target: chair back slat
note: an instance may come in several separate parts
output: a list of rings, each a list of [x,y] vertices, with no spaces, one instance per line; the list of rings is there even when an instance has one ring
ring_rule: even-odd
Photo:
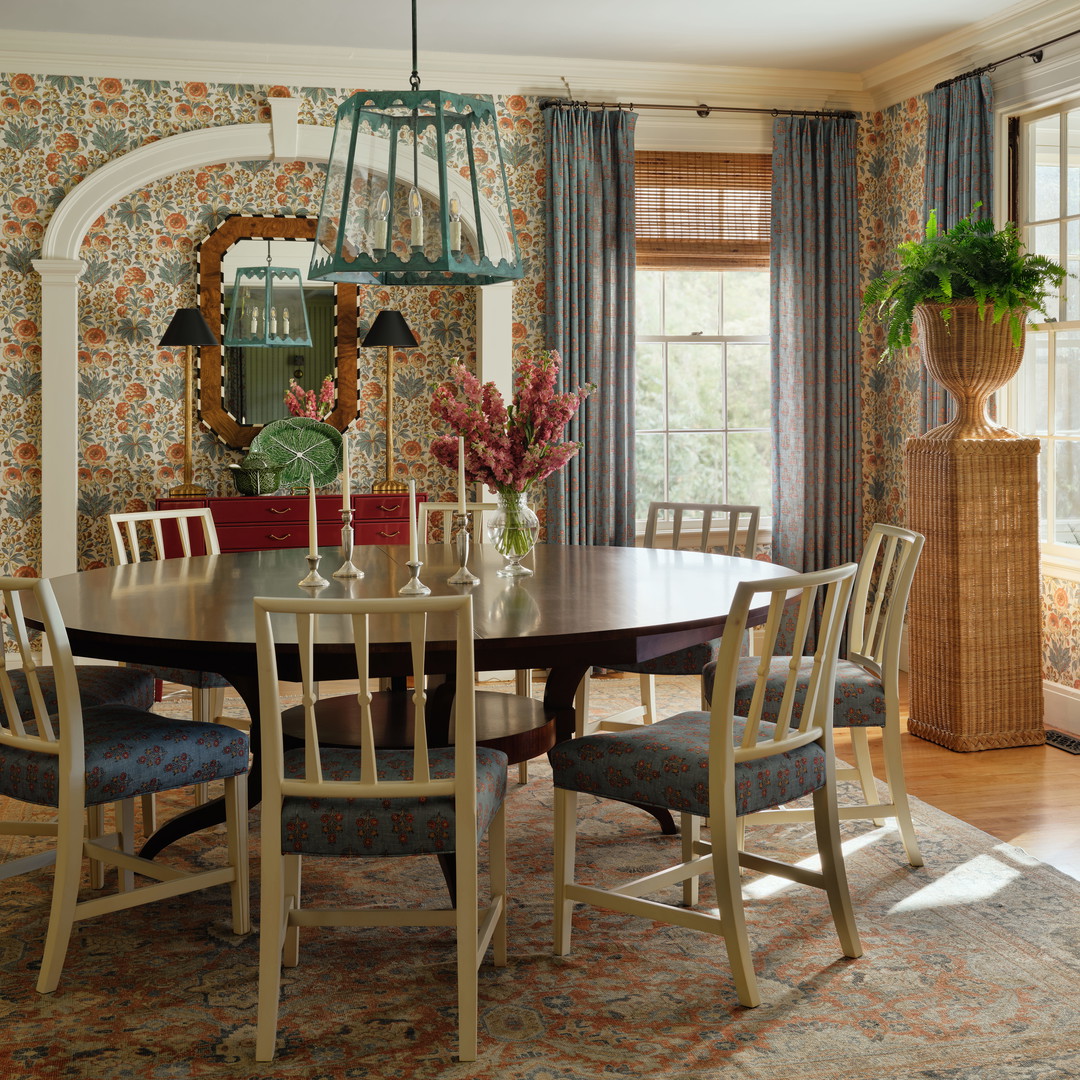
[[[220,547],[212,514],[209,508],[186,508],[155,511],[109,514],[110,537],[114,560],[117,565],[142,562],[143,556],[142,537],[148,529],[151,543],[150,551],[155,559],[165,558],[165,537],[163,522],[171,522],[175,524],[183,557],[191,556],[194,550],[193,530],[197,527],[201,530],[203,548],[207,554],[220,554]]]
[[[475,804],[475,754],[461,749],[475,747],[475,733],[472,600],[467,596],[378,599],[256,598],[254,603],[263,741],[263,788],[271,799],[277,794],[291,796],[341,798],[385,798],[453,795],[462,809]],[[414,689],[415,729],[412,778],[408,780],[379,780],[368,683],[370,672],[371,619],[391,621],[385,625],[407,627]],[[329,640],[340,646],[343,626],[349,628],[357,661],[361,715],[360,771],[358,779],[330,780],[309,760],[320,753],[315,717],[317,656],[319,640]],[[439,637],[450,619],[453,629],[448,641],[457,655],[454,720],[455,772],[453,779],[433,779],[431,773],[425,718],[426,708],[425,671],[428,627],[432,618],[439,618]],[[304,779],[284,779],[283,746],[277,652],[298,649],[302,699],[305,705]],[[297,645],[276,641],[273,615],[303,615],[311,624],[310,637],[297,632]]]
[[[853,563],[807,574],[794,574],[762,582],[743,582],[737,587],[721,641],[712,700],[710,751],[723,769],[730,763],[771,754],[831,735],[833,701],[840,636],[857,568]],[[742,739],[736,748],[731,736],[736,690],[739,685],[741,647],[752,600],[763,594],[770,595],[762,655],[756,667],[755,681]],[[761,742],[766,687],[773,673],[771,666],[780,624],[790,617],[790,603],[798,602],[795,637],[798,647],[787,666],[781,704],[771,737]],[[804,695],[799,691],[801,652],[820,591],[826,591],[809,686]],[[803,699],[803,712],[797,725],[790,724],[795,700]],[[722,796],[719,787],[709,799]]]
[[[458,510],[458,502],[420,502],[418,506],[418,533],[424,542],[430,542],[430,515],[441,514],[442,530],[442,541],[445,547],[451,546],[454,539],[452,524],[452,514]],[[471,535],[472,542],[477,545],[482,545],[485,539],[484,520],[486,513],[495,511],[498,507],[498,503],[488,502],[467,502],[466,511],[472,514]]]
[[[313,783],[322,783],[321,759],[316,714],[318,699],[318,684],[314,676],[314,619],[309,613],[297,613],[295,620],[298,655],[301,677],[301,701],[304,717],[305,761],[305,779]]]
[[[689,549],[735,556],[739,550],[739,535],[743,534],[742,557],[753,558],[760,516],[760,507],[752,505],[692,503],[653,501],[649,507],[643,544],[646,548],[658,546],[660,515],[672,514],[671,548],[677,550],[682,547],[684,529],[690,535],[687,542],[693,546]],[[713,519],[717,519],[717,528],[724,530],[724,539],[720,545],[712,543]],[[687,519],[687,514],[701,514],[700,521]]]
[[[82,770],[74,771],[72,762],[82,762],[83,744],[81,699],[69,639],[49,582],[44,579],[2,577],[0,581],[0,597],[3,603],[3,647],[0,651],[0,693],[6,718],[0,716],[0,744],[20,749],[51,754],[61,757],[60,781],[70,789],[82,783]],[[55,685],[56,716],[64,723],[68,736],[62,746],[41,687],[37,664],[23,613],[23,596],[31,595],[44,627],[43,633],[49,648]],[[10,656],[17,656],[23,672],[30,712],[24,715],[18,704],[10,676],[9,662]],[[14,649],[9,652],[7,645],[14,642]]]
[[[900,527],[874,523],[865,546],[853,592],[849,614],[848,659],[863,666],[882,678],[897,679],[904,621],[913,578],[925,541],[922,535]]]

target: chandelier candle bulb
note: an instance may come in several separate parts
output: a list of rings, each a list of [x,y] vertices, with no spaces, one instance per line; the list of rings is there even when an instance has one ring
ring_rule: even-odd
[[[458,440],[458,513],[462,514],[466,514],[465,459],[465,455],[464,438],[459,435]]]
[[[410,479],[408,495],[409,501],[409,526],[410,562],[418,562],[417,517],[415,494],[415,480]]]
[[[315,556],[318,554],[316,501],[314,479],[313,473],[309,478],[309,556]]]

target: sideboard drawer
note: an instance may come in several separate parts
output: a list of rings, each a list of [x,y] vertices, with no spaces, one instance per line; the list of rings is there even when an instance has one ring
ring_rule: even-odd
[[[217,530],[221,552],[234,552],[308,547],[308,522],[304,521],[287,524],[260,524],[222,525]],[[340,518],[337,524],[318,521],[318,542],[320,548],[339,547],[341,542]]]
[[[408,495],[384,495],[372,494],[353,497],[355,521],[383,521],[390,520],[408,522]],[[418,502],[423,500],[425,496],[418,496]]]
[[[377,545],[408,544],[409,525],[407,520],[376,522],[354,522],[354,542],[358,545]],[[337,543],[340,543],[340,529]]]
[[[306,533],[309,516],[309,505],[307,497],[285,496],[281,497],[241,496],[234,498],[213,498],[209,500],[215,523],[219,527],[237,524],[264,523],[268,525],[302,525]],[[320,522],[337,520],[340,529],[341,497],[316,496],[316,514]]]

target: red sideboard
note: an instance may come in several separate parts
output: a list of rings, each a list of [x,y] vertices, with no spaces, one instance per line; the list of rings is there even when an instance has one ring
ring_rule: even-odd
[[[236,496],[168,497],[156,499],[156,509],[163,510],[183,507],[198,508],[209,507],[212,513],[222,552],[230,552],[305,547],[309,544],[308,497],[304,495]],[[406,544],[408,540],[408,495],[357,494],[351,497],[355,541],[356,545]],[[325,548],[341,545],[341,495],[315,495],[319,546]],[[170,557],[180,554],[178,540],[174,551],[166,534],[166,554]],[[419,494],[416,501],[426,501],[426,495]]]

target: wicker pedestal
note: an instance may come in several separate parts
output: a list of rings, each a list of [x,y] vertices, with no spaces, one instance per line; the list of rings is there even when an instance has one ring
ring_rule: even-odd
[[[904,452],[908,477],[908,525],[927,537],[921,563],[914,579],[909,608],[909,654],[911,701],[909,732],[953,750],[970,751],[1044,743],[1041,661],[1038,518],[1037,438],[944,439],[931,436],[909,438]]]

